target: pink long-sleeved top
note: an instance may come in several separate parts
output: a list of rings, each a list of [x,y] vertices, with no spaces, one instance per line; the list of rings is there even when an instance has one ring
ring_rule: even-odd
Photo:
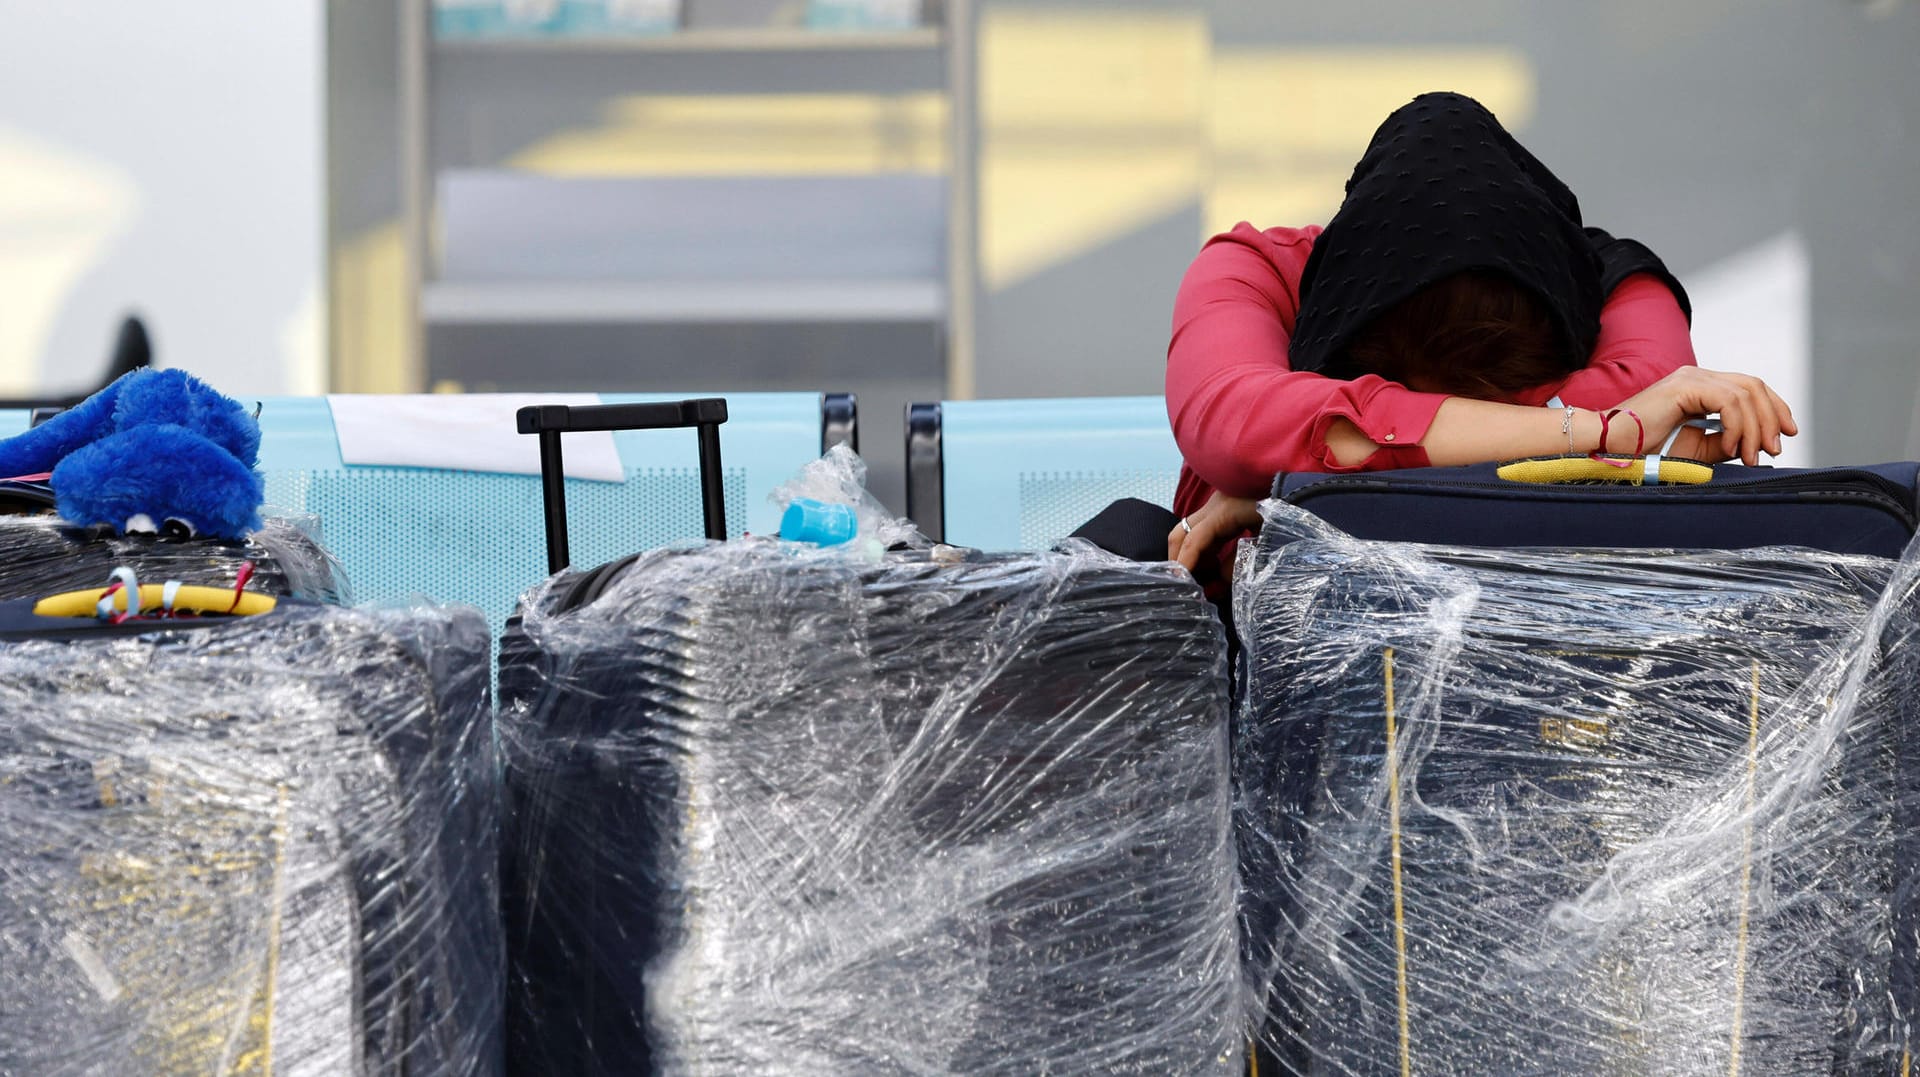
[[[1187,271],[1175,303],[1166,385],[1169,419],[1184,460],[1173,509],[1183,517],[1199,509],[1216,489],[1235,496],[1263,497],[1278,472],[1344,472],[1428,466],[1428,456],[1420,445],[1445,395],[1418,392],[1372,374],[1348,381],[1290,369],[1287,346],[1299,309],[1298,284],[1320,227],[1258,229],[1245,222],[1208,242]],[[1586,367],[1567,378],[1521,394],[1511,402],[1537,406],[1557,396],[1568,405],[1598,410],[1613,407],[1676,369],[1695,363],[1687,317],[1667,285],[1651,274],[1635,274],[1613,289],[1601,312],[1599,337]],[[1358,465],[1342,465],[1331,456],[1325,436],[1338,417],[1347,418],[1381,448]]]
[[[1263,497],[1280,471],[1343,472],[1427,466],[1426,432],[1446,395],[1423,394],[1371,373],[1348,381],[1288,367],[1285,347],[1300,311],[1300,279],[1321,227],[1261,229],[1242,224],[1209,240],[1188,270],[1173,304],[1173,342],[1167,346],[1167,415],[1185,461],[1172,507],[1182,517],[1199,510],[1216,489],[1240,497]],[[1679,368],[1693,366],[1693,344],[1686,314],[1660,277],[1639,273],[1620,282],[1599,312],[1599,339],[1583,370],[1515,397],[1511,402],[1537,406],[1554,398],[1587,409],[1611,408]],[[1337,463],[1327,447],[1328,426],[1344,416],[1380,448],[1356,466]],[[1219,568],[1231,568],[1234,542],[1221,549]]]

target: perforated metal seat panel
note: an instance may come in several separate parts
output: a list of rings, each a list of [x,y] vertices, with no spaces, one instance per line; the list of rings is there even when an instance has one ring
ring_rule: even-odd
[[[524,476],[402,468],[354,467],[339,470],[268,474],[268,501],[320,517],[323,542],[343,560],[357,600],[387,602],[422,596],[480,606],[496,628],[503,623],[520,594],[547,574],[539,483]],[[625,484],[571,481],[568,490],[573,552],[580,566],[593,566],[639,550],[701,537],[697,469],[628,469]],[[729,520],[746,518],[745,469],[727,468],[724,480]]]
[[[1178,477],[1178,468],[1170,471],[1164,469],[1064,471],[1032,471],[1019,474],[1019,542],[1022,549],[1042,550],[1051,548],[1114,501],[1131,497],[1170,507]]]
[[[546,577],[542,506],[538,476],[394,467],[346,466],[340,457],[326,400],[319,398],[274,398],[263,401],[261,463],[269,506],[319,517],[322,541],[341,559],[358,600],[393,604],[420,597],[478,606],[498,630],[522,593]],[[616,433],[615,438],[628,477],[622,484],[571,479],[567,491],[575,563],[586,568],[646,548],[702,537],[696,441],[686,430]],[[722,429],[725,497],[730,534],[777,529],[777,516],[765,495],[820,451],[820,398],[814,394],[752,394],[729,396],[730,420]],[[662,398],[608,394],[609,404]]]
[[[963,401],[942,403],[940,438],[944,535],[947,542],[991,550],[1037,550],[1051,547],[1113,501],[1130,496],[1170,507],[1181,464],[1161,396],[1139,397]]]

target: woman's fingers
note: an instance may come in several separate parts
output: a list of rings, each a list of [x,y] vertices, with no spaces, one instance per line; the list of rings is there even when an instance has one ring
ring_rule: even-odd
[[[1719,414],[1722,429],[1721,446],[1730,458],[1738,457],[1740,449],[1740,437],[1744,431],[1743,417],[1738,406],[1738,399],[1727,381],[1717,377],[1710,383],[1710,391],[1703,394],[1699,401],[1689,409],[1692,414]]]
[[[1797,435],[1799,430],[1790,408],[1774,389],[1758,377],[1724,372],[1701,371],[1691,383],[1699,390],[1694,399],[1683,401],[1683,407],[1694,413],[1719,412],[1726,431],[1723,444],[1730,458],[1738,458],[1750,466],[1758,464],[1761,452],[1777,456],[1783,449],[1783,437]]]
[[[1218,535],[1220,515],[1210,505],[1187,520],[1193,530],[1186,536],[1176,560],[1191,572],[1196,571],[1199,561],[1215,544]]]
[[[1794,436],[1798,434],[1797,424],[1788,405],[1771,386],[1763,382],[1761,384],[1764,389],[1777,417],[1780,432],[1787,436]],[[1777,438],[1775,452],[1777,456],[1781,446]]]
[[[1746,380],[1749,391],[1749,402],[1756,421],[1756,439],[1754,462],[1758,463],[1758,454],[1763,451],[1771,455],[1778,455],[1783,448],[1781,440],[1786,421],[1790,420],[1790,413],[1775,392],[1762,379],[1748,376]]]
[[[1729,405],[1721,410],[1722,419],[1733,442],[1733,450],[1742,462],[1750,466],[1757,464],[1759,440],[1762,436],[1756,412],[1752,405],[1751,394],[1745,385],[1735,382],[1730,386]],[[1727,422],[1730,414],[1733,421]]]
[[[1749,376],[1722,373],[1716,375],[1716,391],[1702,401],[1705,409],[1719,412],[1724,430],[1723,445],[1732,458],[1736,457],[1749,466],[1757,465],[1761,451],[1769,451],[1777,439],[1778,429],[1773,407],[1763,382]]]
[[[1168,537],[1168,560],[1178,562],[1191,572],[1196,570],[1200,559],[1206,554],[1214,529],[1209,522],[1214,516],[1212,501],[1184,519],[1171,530]]]
[[[1769,431],[1767,452],[1776,456],[1784,449],[1784,438],[1791,435],[1793,424],[1791,411],[1779,394],[1763,381],[1756,378],[1755,404],[1765,415]]]
[[[1723,441],[1723,435],[1694,429],[1690,432],[1697,436],[1696,447],[1690,454],[1682,454],[1688,458],[1711,464],[1721,463],[1731,458],[1731,454]]]
[[[1171,530],[1168,536],[1168,560],[1178,562],[1191,572],[1196,570],[1201,559],[1236,533],[1259,525],[1260,519],[1257,500],[1214,493],[1202,507]]]
[[[1673,444],[1671,456],[1682,459],[1695,460],[1710,464],[1722,462],[1728,458],[1722,446],[1720,435],[1708,433],[1698,428],[1687,427],[1682,429],[1680,436]]]

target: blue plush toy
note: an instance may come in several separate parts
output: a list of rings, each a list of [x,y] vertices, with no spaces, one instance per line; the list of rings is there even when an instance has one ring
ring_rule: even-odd
[[[11,439],[0,440],[0,477],[49,473],[59,516],[78,525],[103,525],[121,534],[156,533],[175,538],[202,536],[239,539],[259,527],[264,482],[255,470],[260,436],[257,423],[243,406],[182,371],[142,369],[126,374],[80,404]]]

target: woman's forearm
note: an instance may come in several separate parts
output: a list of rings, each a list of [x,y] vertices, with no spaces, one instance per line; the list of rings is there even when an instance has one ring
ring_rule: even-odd
[[[1568,433],[1563,428],[1566,410],[1498,403],[1451,396],[1440,407],[1421,444],[1433,466],[1450,466],[1563,454],[1569,451]],[[1326,438],[1333,457],[1342,465],[1357,466],[1378,449],[1353,423],[1338,419]],[[1589,452],[1600,445],[1601,422],[1598,413],[1578,408],[1573,415],[1572,452]],[[1621,416],[1610,425],[1608,442],[1619,452],[1633,449],[1632,421]]]

